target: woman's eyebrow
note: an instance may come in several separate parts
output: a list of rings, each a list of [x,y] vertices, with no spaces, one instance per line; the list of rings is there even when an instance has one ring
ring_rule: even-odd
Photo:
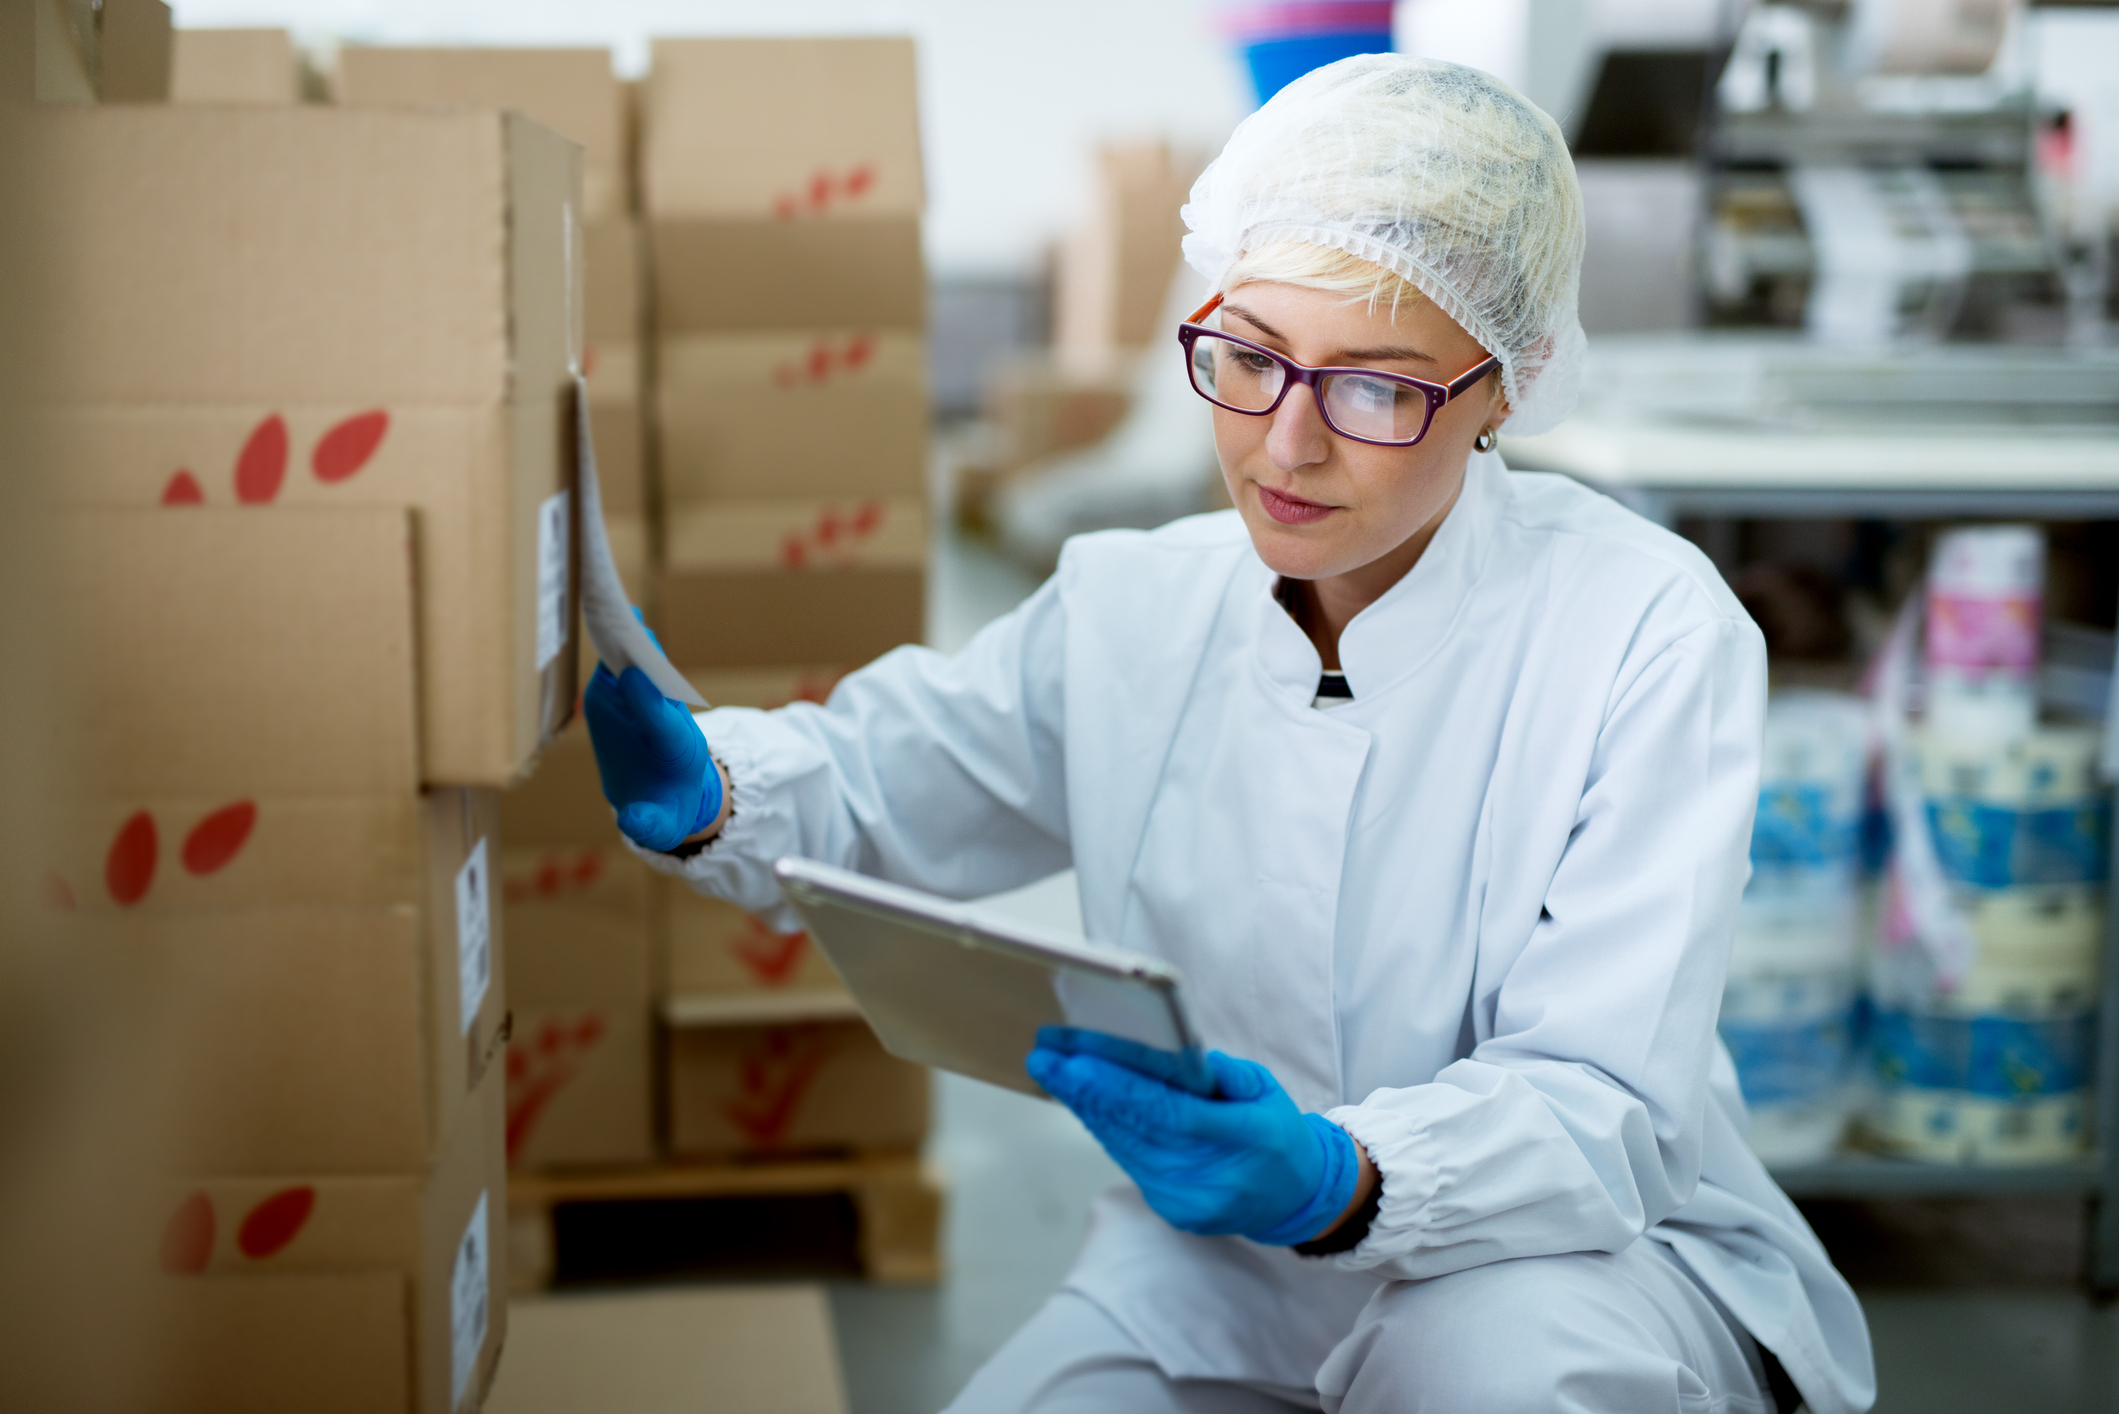
[[[1339,358],[1377,362],[1388,361],[1415,361],[1432,364],[1436,362],[1435,357],[1408,346],[1385,346],[1369,349],[1353,349],[1340,351]]]
[[[1408,346],[1383,346],[1369,349],[1341,350],[1337,359],[1380,362],[1389,361],[1415,361],[1430,364],[1436,363],[1435,357]],[[1231,303],[1223,303],[1222,314],[1241,319],[1268,337],[1287,343],[1286,337],[1256,314],[1245,307]]]

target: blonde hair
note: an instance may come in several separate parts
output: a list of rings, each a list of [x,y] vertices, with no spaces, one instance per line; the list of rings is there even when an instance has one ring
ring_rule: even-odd
[[[1246,283],[1269,282],[1344,294],[1348,304],[1366,302],[1373,313],[1387,297],[1393,319],[1401,302],[1414,304],[1425,298],[1416,286],[1391,270],[1345,251],[1299,240],[1281,240],[1238,253],[1220,286],[1225,294]]]

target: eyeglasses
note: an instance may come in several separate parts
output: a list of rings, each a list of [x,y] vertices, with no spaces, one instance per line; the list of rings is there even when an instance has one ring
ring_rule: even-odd
[[[1274,413],[1295,384],[1309,385],[1325,424],[1334,432],[1355,441],[1381,446],[1410,446],[1422,441],[1437,411],[1500,366],[1500,359],[1491,356],[1447,384],[1362,368],[1311,368],[1255,343],[1200,324],[1223,302],[1219,293],[1179,327],[1178,338],[1185,351],[1192,386],[1205,400],[1230,411],[1258,417]]]

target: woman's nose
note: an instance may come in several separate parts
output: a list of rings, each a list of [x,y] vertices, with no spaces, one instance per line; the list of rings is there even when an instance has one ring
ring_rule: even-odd
[[[1288,471],[1323,462],[1329,456],[1331,432],[1321,416],[1315,389],[1309,385],[1292,387],[1271,417],[1271,426],[1266,443],[1269,456],[1277,470]]]

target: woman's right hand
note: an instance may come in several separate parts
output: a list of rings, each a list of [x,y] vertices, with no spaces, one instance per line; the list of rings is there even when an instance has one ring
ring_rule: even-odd
[[[599,663],[584,696],[584,710],[604,793],[614,809],[619,830],[643,848],[668,853],[719,821],[724,797],[722,778],[697,721],[689,710],[663,695],[642,670],[629,666],[617,677]]]

